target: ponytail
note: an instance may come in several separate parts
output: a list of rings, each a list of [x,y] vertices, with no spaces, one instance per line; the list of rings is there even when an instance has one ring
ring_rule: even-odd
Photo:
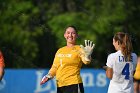
[[[128,34],[126,33],[124,33],[124,36],[122,46],[122,52],[124,56],[127,61],[131,61],[131,54],[133,49],[131,40]]]
[[[115,41],[118,41],[120,45],[122,54],[123,54],[126,60],[127,61],[131,61],[131,54],[133,50],[132,44],[130,36],[126,33],[122,32],[119,32],[115,34],[114,37]]]

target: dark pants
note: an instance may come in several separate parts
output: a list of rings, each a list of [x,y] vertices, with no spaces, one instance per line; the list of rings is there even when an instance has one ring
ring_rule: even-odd
[[[57,87],[57,93],[84,93],[83,83],[79,83],[81,84],[75,84],[61,87]]]

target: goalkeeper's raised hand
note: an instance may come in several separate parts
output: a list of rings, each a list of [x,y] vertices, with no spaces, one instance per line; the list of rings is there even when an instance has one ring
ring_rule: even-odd
[[[95,46],[95,45],[92,41],[88,40],[85,40],[85,47],[82,45],[80,45],[82,54],[85,56],[83,56],[85,60],[86,61],[91,61],[91,55],[93,51],[93,49]]]

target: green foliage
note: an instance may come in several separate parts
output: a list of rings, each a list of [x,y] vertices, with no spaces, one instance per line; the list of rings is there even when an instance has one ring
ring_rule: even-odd
[[[70,25],[76,26],[78,30],[79,36],[77,44],[84,44],[84,39],[89,39],[93,41],[96,45],[92,55],[94,59],[90,66],[83,66],[86,67],[90,67],[99,68],[105,65],[107,56],[109,53],[114,52],[114,48],[112,44],[112,38],[115,32],[122,31],[129,32],[132,36],[134,45],[134,49],[137,54],[140,54],[139,43],[135,43],[140,39],[139,29],[140,31],[139,23],[140,15],[139,0],[117,0],[119,1],[111,0],[88,0],[84,1],[78,0],[46,0],[48,1],[40,0],[0,0],[0,39],[1,39],[0,43],[0,47],[3,52],[5,56],[6,63],[6,67],[14,68],[41,67],[50,67],[52,63],[56,50],[61,47],[66,45],[64,37],[65,28]]]
[[[48,22],[49,26],[52,30],[52,32],[58,39],[57,38],[58,42],[57,43],[58,47],[62,47],[62,46],[66,45],[64,37],[64,33],[67,26],[73,25],[77,27],[78,28],[78,32],[80,36],[80,37],[84,37],[87,36],[89,40],[90,39],[92,38],[88,37],[88,34],[85,34],[85,31],[90,34],[90,31],[86,30],[88,29],[85,29],[88,24],[86,21],[88,17],[88,16],[81,13],[63,13],[65,14],[61,14],[57,16],[55,16]],[[80,38],[78,42],[83,42],[83,39],[85,38]]]
[[[31,16],[31,15],[27,12],[33,8],[33,7],[32,3],[28,1],[26,2],[20,2],[20,4],[17,2],[12,1],[8,3],[8,6],[3,6],[3,10],[1,10],[0,21],[1,19],[0,25],[0,29],[1,29],[0,33],[1,43],[0,41],[1,49],[4,53],[5,54],[6,66],[9,67],[21,68],[22,67],[33,67],[33,63],[32,62],[36,59],[38,51],[39,51],[38,46],[38,45],[35,40],[36,37],[43,34],[43,33],[39,27],[34,27],[37,28],[32,31],[30,31],[31,29],[28,24],[30,24],[29,23]],[[35,13],[34,10],[33,13]],[[7,2],[2,2],[5,3]]]

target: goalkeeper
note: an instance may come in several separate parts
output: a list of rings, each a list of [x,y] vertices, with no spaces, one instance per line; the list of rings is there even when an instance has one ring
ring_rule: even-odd
[[[57,89],[57,93],[84,93],[84,90],[82,80],[80,74],[80,70],[82,66],[83,62],[85,64],[89,64],[91,61],[91,55],[93,51],[93,49],[95,45],[92,41],[88,40],[85,40],[85,46],[81,45],[76,45],[76,40],[78,36],[78,34],[76,28],[73,26],[68,26],[65,31],[64,36],[66,40],[67,45],[59,49],[55,55],[54,61],[52,66],[47,75],[45,75],[42,79],[40,83],[41,85],[45,83],[49,80],[53,78],[54,77],[56,77]]]

